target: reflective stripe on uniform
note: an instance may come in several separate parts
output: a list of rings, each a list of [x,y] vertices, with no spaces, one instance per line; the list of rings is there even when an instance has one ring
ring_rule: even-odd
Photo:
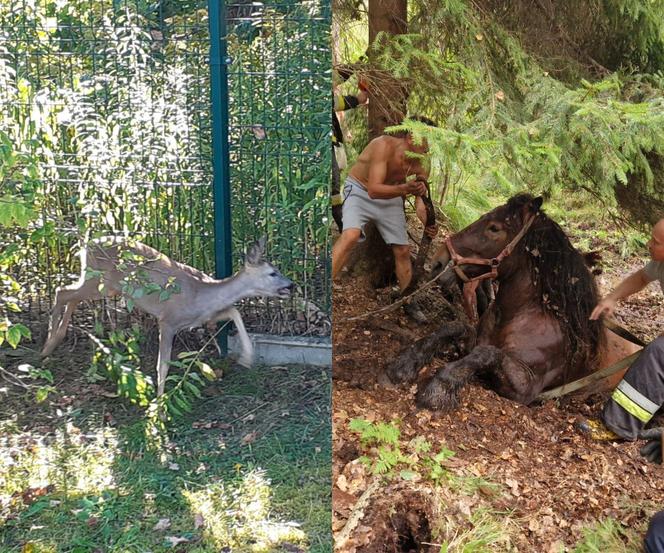
[[[336,194],[331,196],[331,205],[334,206],[341,205],[343,202],[343,198],[341,194]]]
[[[653,415],[641,407],[631,399],[620,389],[616,388],[611,396],[613,400],[630,414],[644,423],[646,423],[651,419]]]
[[[626,380],[621,380],[617,387],[620,390],[628,397],[646,411],[653,415],[659,410],[659,406],[633,387]]]

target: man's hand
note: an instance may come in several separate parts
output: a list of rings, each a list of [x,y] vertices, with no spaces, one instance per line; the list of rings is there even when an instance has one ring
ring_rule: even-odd
[[[424,196],[427,192],[426,186],[424,182],[417,180],[413,180],[403,184],[402,188],[406,196],[407,195]]]
[[[439,228],[437,227],[439,226],[434,224],[434,225],[427,227],[425,227],[424,232],[426,235],[432,239],[437,235]]]
[[[653,463],[662,464],[662,434],[664,429],[660,427],[652,428],[641,432],[638,437],[641,439],[647,440],[647,442],[640,450],[640,455]]]
[[[366,90],[360,89],[356,96],[357,100],[360,105],[367,103],[368,99],[368,93]]]
[[[601,300],[593,310],[589,318],[591,320],[598,320],[602,315],[607,316],[611,316],[616,308],[617,300],[613,299],[610,295]]]

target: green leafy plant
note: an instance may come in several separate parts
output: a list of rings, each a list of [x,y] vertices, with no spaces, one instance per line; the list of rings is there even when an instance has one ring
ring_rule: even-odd
[[[91,366],[88,372],[88,379],[97,380],[101,377],[107,378],[116,384],[118,395],[127,399],[131,402],[144,407],[148,405],[154,393],[154,388],[151,377],[144,375],[140,368],[140,347],[141,333],[139,327],[135,326],[126,330],[113,330],[106,339],[95,339],[96,347]]]
[[[202,398],[201,390],[208,384],[204,380],[212,381],[216,379],[216,375],[211,366],[200,359],[203,348],[200,350],[180,353],[175,361],[170,362],[170,366],[181,369],[182,374],[169,374],[165,382],[173,384],[161,397],[156,400],[157,412],[163,412],[168,415],[173,415],[180,417],[192,411],[194,401]]]
[[[210,338],[199,350],[179,353],[177,359],[170,362],[170,366],[180,370],[181,374],[170,373],[165,382],[170,385],[162,396],[157,399],[152,377],[144,374],[140,368],[141,363],[140,344],[142,337],[139,327],[135,325],[129,329],[113,330],[107,338],[100,339],[92,336],[97,347],[87,377],[92,380],[108,379],[116,384],[118,395],[141,407],[147,408],[148,418],[161,427],[164,422],[192,411],[194,402],[202,398],[201,390],[211,381],[216,379],[216,374],[209,364],[201,360],[202,353],[217,334]]]
[[[357,433],[363,446],[370,449],[368,453],[360,458],[373,474],[379,474],[393,477],[398,474],[401,479],[408,480],[426,478],[433,481],[438,481],[448,476],[448,472],[444,466],[444,462],[455,454],[444,446],[437,452],[433,452],[432,444],[423,437],[419,436],[405,443],[400,442],[399,421],[374,423],[361,419],[351,419],[349,426],[350,430]]]

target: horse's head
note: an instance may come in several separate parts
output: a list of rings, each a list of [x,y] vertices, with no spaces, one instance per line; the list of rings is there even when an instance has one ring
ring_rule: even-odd
[[[507,204],[499,206],[456,234],[448,238],[446,242],[434,256],[432,263],[432,277],[443,271],[451,259],[470,280],[493,270],[491,263],[497,268],[500,262],[507,256],[523,235],[522,231],[538,213],[543,202],[543,197],[534,198],[528,194],[520,194],[510,199]]]

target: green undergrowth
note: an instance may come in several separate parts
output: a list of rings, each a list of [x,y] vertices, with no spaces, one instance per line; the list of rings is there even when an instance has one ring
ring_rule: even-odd
[[[294,551],[331,552],[331,481],[330,374],[318,368],[292,366],[231,370],[193,409],[191,414],[175,421],[167,435],[155,434],[137,409],[120,422],[109,420],[109,414],[94,409],[95,402],[70,411],[54,408],[49,422],[22,427],[9,416],[1,423],[0,458],[5,469],[0,476],[0,552],[84,552],[183,551],[201,553],[225,551],[243,552]]]
[[[607,518],[588,528],[584,529],[584,536],[581,542],[576,545],[572,551],[574,553],[641,553],[643,550],[642,546],[643,536],[647,526],[643,524],[641,528],[626,528],[614,519]]]

